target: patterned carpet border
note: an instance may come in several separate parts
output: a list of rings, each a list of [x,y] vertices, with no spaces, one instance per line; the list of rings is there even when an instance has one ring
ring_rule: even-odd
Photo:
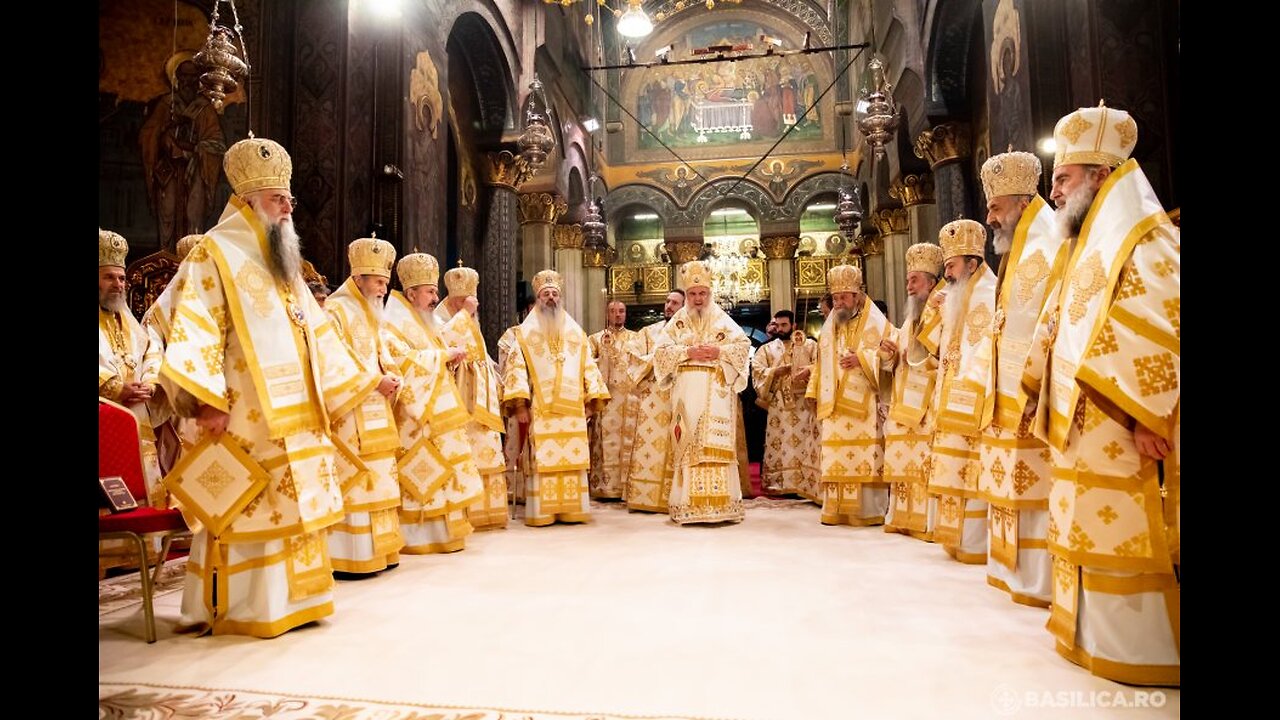
[[[305,696],[248,690],[175,686],[141,683],[99,683],[99,720],[262,720],[268,718],[272,720],[731,720],[727,718],[524,710],[399,703],[341,697]]]
[[[136,572],[99,581],[99,611],[100,617],[109,613],[132,606],[140,607],[142,603],[141,581]],[[153,594],[153,599],[182,590],[186,567],[186,557],[168,560],[161,572],[159,580]]]

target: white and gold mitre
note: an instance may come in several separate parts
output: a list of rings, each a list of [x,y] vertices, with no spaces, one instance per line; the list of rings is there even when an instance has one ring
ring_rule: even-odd
[[[449,295],[458,297],[475,296],[478,290],[479,274],[474,268],[460,266],[447,270],[444,275],[444,281]]]
[[[99,251],[100,267],[109,266],[125,267],[128,250],[127,242],[120,234],[111,231],[99,229]]]
[[[958,256],[971,256],[984,257],[984,250],[987,238],[984,226],[976,221],[968,219],[959,219],[946,224],[942,228],[939,234],[943,260]]]
[[[992,156],[986,160],[981,169],[981,178],[986,200],[1009,195],[1036,195],[1042,170],[1041,162],[1033,153],[1011,151]]]
[[[709,267],[703,261],[694,260],[684,263],[679,269],[679,288],[686,290],[696,287],[704,287],[710,289],[712,285],[713,276]]]
[[[396,255],[395,248],[388,242],[374,237],[357,239],[348,246],[348,256],[352,276],[367,275],[374,275],[390,278]]]
[[[397,266],[397,273],[402,287],[406,289],[422,285],[438,285],[439,275],[439,266],[437,260],[429,254],[415,252],[408,254],[401,259]]]
[[[942,248],[938,245],[931,243],[916,243],[908,248],[905,255],[907,272],[923,272],[937,277],[941,276],[944,260]]]
[[[827,271],[827,291],[833,294],[851,292],[859,292],[862,287],[862,273],[855,265],[835,265]]]
[[[235,193],[242,196],[255,191],[272,188],[289,189],[292,172],[291,158],[281,145],[268,139],[251,137],[233,144],[224,155],[224,172]]]
[[[1060,119],[1053,132],[1056,146],[1054,167],[1075,164],[1104,165],[1110,167],[1116,167],[1128,159],[1136,144],[1137,136],[1137,126],[1130,114],[1122,110],[1106,107],[1101,101],[1098,107],[1081,108]]]
[[[535,296],[545,287],[552,287],[559,291],[563,292],[563,281],[561,275],[557,272],[553,270],[542,270],[535,275],[532,280],[532,288]]]
[[[195,246],[204,236],[201,234],[193,234],[182,237],[178,242],[176,246],[176,253],[180,261],[184,260]]]

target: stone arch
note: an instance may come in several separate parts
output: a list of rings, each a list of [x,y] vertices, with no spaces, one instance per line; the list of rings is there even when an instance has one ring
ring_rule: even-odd
[[[736,200],[755,210],[756,220],[762,225],[767,222],[783,219],[780,206],[775,204],[768,190],[753,180],[733,177],[723,177],[715,180],[701,187],[690,200],[685,209],[675,213],[669,221],[669,225],[676,226],[701,228],[706,215],[713,206],[727,200]]]
[[[466,62],[470,76],[474,99],[478,108],[479,134],[482,140],[499,140],[504,130],[515,128],[517,102],[513,78],[514,54],[500,39],[500,34],[510,40],[510,34],[499,16],[481,3],[475,10],[458,14],[446,36],[446,45]]]
[[[608,193],[605,200],[608,227],[616,227],[618,214],[629,205],[643,205],[655,210],[663,220],[664,227],[670,227],[672,220],[679,210],[670,196],[648,185],[632,184],[622,186]]]
[[[982,43],[982,5],[964,0],[937,0],[926,24],[925,33],[928,39],[926,45],[924,88],[925,110],[929,118],[937,120],[970,115],[971,98],[986,92],[986,87],[970,88],[971,66],[975,56],[971,51],[975,42]]]
[[[584,150],[578,140],[572,140],[565,149],[558,185],[563,189],[568,208],[565,219],[560,222],[580,222],[586,211],[586,206],[592,199],[589,185],[590,169],[587,164]]]
[[[820,194],[838,191],[842,184],[847,184],[858,194],[858,185],[856,179],[851,177],[846,182],[842,173],[827,172],[814,175],[802,181],[792,188],[785,199],[781,207],[786,218],[794,218],[798,221],[805,208],[809,203],[810,199]],[[858,201],[861,206],[862,199],[859,193]]]

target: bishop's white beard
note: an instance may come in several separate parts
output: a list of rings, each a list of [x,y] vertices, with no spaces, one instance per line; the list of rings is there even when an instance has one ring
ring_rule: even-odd
[[[385,306],[382,298],[366,298],[365,299],[376,322],[380,324],[383,322],[385,313]]]
[[[266,229],[269,251],[266,261],[270,271],[276,280],[289,284],[301,278],[302,260],[300,249],[300,239],[294,227],[291,217],[285,217],[275,224],[270,223],[264,211],[254,205],[255,214]]]
[[[909,294],[907,297],[904,309],[904,327],[910,330],[914,328],[919,318],[924,305],[923,301],[914,296]]]

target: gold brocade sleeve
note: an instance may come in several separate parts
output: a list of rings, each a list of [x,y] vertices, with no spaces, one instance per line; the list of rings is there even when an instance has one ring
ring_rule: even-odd
[[[751,382],[758,395],[765,399],[770,394],[771,388],[770,380],[774,370],[772,359],[768,349],[774,344],[771,342],[761,345],[751,357],[750,361],[751,369]]]
[[[583,367],[583,393],[584,403],[598,408],[612,398],[597,364],[584,346],[582,357]]]
[[[504,410],[508,410],[518,401],[531,402],[532,392],[526,359],[517,339],[513,336],[511,340],[511,346],[506,355],[506,360],[503,367],[502,388],[502,405]]]
[[[1122,271],[1107,316],[1075,374],[1079,383],[1105,398],[1143,425],[1169,440],[1173,438],[1175,410],[1180,396],[1180,237],[1164,227],[1153,230],[1137,243]]]
[[[649,326],[633,334],[625,347],[626,353],[629,357],[628,370],[633,387],[639,384],[652,374],[653,370],[654,350],[655,346],[654,337],[662,332],[660,327],[656,333]]]
[[[100,373],[99,396],[113,401],[118,403],[120,399],[123,388],[123,382],[119,376],[114,374],[102,381]]]
[[[816,401],[818,400],[822,378],[822,362],[814,362],[805,391],[805,398]]]
[[[724,379],[734,393],[739,393],[746,389],[748,378],[748,368],[751,345],[749,339],[739,330],[736,336],[731,336],[719,345],[720,352],[719,363],[722,370]]]
[[[665,332],[659,339],[654,354],[653,364],[655,376],[659,382],[663,382],[674,375],[679,365],[688,359],[688,346],[681,344],[676,344]]]
[[[224,412],[229,412],[224,364],[228,330],[226,293],[216,264],[211,254],[193,251],[182,264],[171,283],[180,283],[181,290],[174,302],[172,321],[160,371],[159,379],[168,397],[175,399],[185,392],[198,401]]]
[[[308,315],[322,319],[313,327],[317,346],[316,351],[320,366],[321,391],[330,417],[338,417],[354,408],[368,393],[375,392],[381,380],[381,372],[366,370],[339,336],[337,331],[309,292],[304,300],[310,303]]]

